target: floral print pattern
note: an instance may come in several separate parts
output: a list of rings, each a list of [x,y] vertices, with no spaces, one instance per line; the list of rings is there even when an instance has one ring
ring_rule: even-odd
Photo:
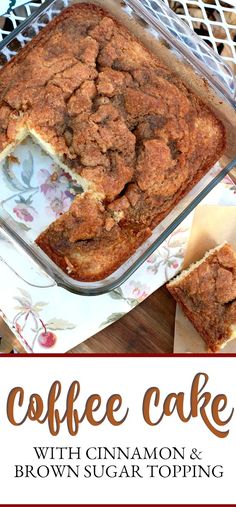
[[[72,181],[69,175],[65,175],[62,171],[57,168],[52,175],[47,169],[41,169],[39,172],[39,181],[42,180],[42,182],[39,187],[44,196],[48,202],[46,209],[52,216],[54,219],[59,217],[60,215],[68,210],[74,197],[75,193],[75,189],[73,188]]]
[[[28,150],[22,148],[22,144],[15,149],[16,155],[7,157],[2,166],[2,187],[6,193],[0,204],[7,211],[21,224],[27,224],[27,231],[31,231],[34,236],[33,239],[52,221],[68,210],[76,194],[81,192],[80,186],[73,182],[70,176],[63,173],[61,169],[54,165],[52,162],[48,164],[50,157],[46,156],[39,147],[35,146],[33,142],[29,141]],[[39,223],[39,211],[44,208],[46,212],[47,221],[42,223],[41,228],[34,234],[34,223],[36,218]]]
[[[73,197],[68,197],[65,192],[61,192],[61,195],[53,199],[46,208],[47,211],[52,214],[54,218],[57,218],[69,209]]]
[[[148,266],[147,270],[153,274],[158,275],[161,266],[165,268],[165,273],[166,281],[173,276],[173,271],[180,270],[184,255],[184,250],[186,242],[186,234],[188,233],[188,229],[181,228],[180,226],[161,246],[147,261]]]
[[[135,274],[133,278],[129,280],[121,287],[112,292],[108,296],[113,300],[125,302],[131,309],[144,301],[153,291],[153,287],[158,288],[180,271],[183,262],[186,243],[190,228],[190,221],[188,217],[186,224],[186,228],[181,227],[172,234],[146,262],[140,270]],[[125,314],[113,313],[101,324],[101,329],[102,328],[113,323],[122,317]],[[138,274],[142,274],[140,277],[142,281],[138,280]],[[187,228],[187,222],[189,225]]]
[[[225,184],[229,189],[230,190],[236,195],[236,182],[234,183],[232,179],[231,179],[229,175],[227,177],[226,175],[225,181],[224,179]]]
[[[33,303],[31,295],[20,287],[18,290],[19,294],[13,298],[19,303],[15,308],[17,312],[14,317],[12,324],[16,332],[20,337],[24,345],[31,353],[34,352],[34,347],[37,341],[43,348],[50,348],[54,346],[57,340],[57,335],[53,332],[56,330],[66,330],[75,328],[75,324],[68,322],[68,321],[56,318],[51,319],[45,322],[40,315],[44,307],[48,305],[48,302],[39,302]],[[27,340],[27,333],[30,330],[34,335],[32,340],[30,346]]]
[[[0,264],[1,274],[1,286],[5,290],[0,292],[0,307],[7,322],[27,352],[64,353],[122,317],[180,271],[191,226],[192,215],[156,250],[137,272],[119,288],[112,292],[98,297],[82,297],[65,291],[59,287],[41,289],[27,285],[12,274],[4,264]],[[82,190],[73,182],[70,177],[62,173],[45,153],[30,140],[27,140],[15,149],[14,155],[0,164],[1,206],[8,212],[32,241],[44,229],[58,216],[68,209],[75,195]],[[205,203],[235,204],[235,186],[231,179],[227,178]],[[14,255],[11,244],[4,235],[0,235],[0,256],[8,258],[9,254]]]
[[[17,218],[26,222],[32,222],[37,215],[38,214],[36,210],[25,202],[19,201],[14,201],[16,202],[16,206],[13,208],[13,212],[16,214]]]
[[[135,283],[135,281],[131,281],[129,284],[129,286],[132,292],[132,295],[136,302],[139,303],[143,302],[149,295],[150,293],[150,287],[147,286],[147,285],[140,283]]]

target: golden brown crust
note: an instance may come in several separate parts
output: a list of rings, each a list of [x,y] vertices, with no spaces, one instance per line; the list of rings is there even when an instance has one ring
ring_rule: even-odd
[[[216,250],[194,269],[192,268],[186,275],[167,285],[167,288],[183,310],[185,314],[193,324],[206,343],[210,351],[217,352],[231,338],[232,332],[232,326],[236,324],[236,255],[233,249],[230,245],[226,244],[219,249]]]
[[[98,281],[106,278],[118,269],[150,235],[150,230],[143,230],[136,232],[129,229],[127,230],[119,229],[117,226],[117,230],[113,231],[112,235],[105,235],[100,238],[100,241],[95,239],[91,241],[89,247],[87,243],[80,242],[74,250],[70,248],[68,255],[60,254],[58,250],[51,246],[55,243],[50,241],[50,236],[47,231],[41,234],[37,240],[37,243],[52,260],[67,274],[73,279],[88,282]]]
[[[142,242],[150,236],[151,231],[147,228],[140,229],[125,222],[118,224],[113,217],[113,210],[104,208],[91,194],[87,193],[76,198],[69,211],[63,215],[43,233],[37,238],[37,243],[54,262],[73,278],[77,279],[79,275],[81,281],[95,281],[103,278],[109,275],[117,269],[136,249]],[[76,241],[79,234],[80,241]]]
[[[3,149],[17,137],[17,131],[25,126],[30,131],[34,131],[44,142],[48,143],[74,175],[79,175],[90,183],[90,188],[97,197],[104,199],[98,228],[89,226],[79,217],[73,217],[73,208],[58,222],[54,223],[36,241],[65,271],[70,264],[69,271],[74,278],[88,280],[104,278],[127,259],[156,225],[163,219],[181,198],[219,158],[224,149],[225,135],[223,126],[206,106],[146,48],[117,21],[104,10],[92,4],[77,4],[65,10],[34,38],[0,73],[0,149]],[[93,255],[93,273],[83,255],[87,256],[90,266]],[[102,260],[102,247],[106,252]],[[74,226],[76,233],[69,232]],[[59,246],[63,243],[63,253]],[[112,247],[116,253],[112,256]]]

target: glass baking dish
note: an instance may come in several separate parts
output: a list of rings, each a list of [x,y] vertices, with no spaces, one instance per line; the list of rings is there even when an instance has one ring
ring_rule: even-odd
[[[44,288],[58,285],[72,292],[83,295],[98,295],[112,290],[121,285],[158,247],[202,200],[236,165],[236,109],[235,105],[236,87],[234,75],[226,63],[160,0],[126,0],[125,2],[116,0],[89,0],[85,3],[95,3],[106,9],[117,18],[162,60],[196,93],[212,108],[225,124],[227,137],[227,145],[224,155],[218,164],[209,171],[154,230],[152,235],[122,266],[106,279],[96,282],[81,282],[73,280],[54,264],[34,242],[31,235],[17,223],[3,205],[0,206],[0,225],[5,236],[15,247],[14,254],[9,258],[0,257],[1,261],[8,265],[18,276],[31,285]],[[46,0],[45,3],[0,44],[0,63],[6,62],[45,25],[66,7],[74,3],[84,3],[79,0]]]

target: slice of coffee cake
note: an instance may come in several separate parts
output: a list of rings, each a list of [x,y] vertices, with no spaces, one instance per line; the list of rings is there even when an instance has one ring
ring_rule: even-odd
[[[228,342],[236,338],[236,253],[230,245],[226,243],[207,252],[203,259],[194,264],[184,271],[166,286],[182,309],[184,313],[192,323],[205,341],[209,351],[214,352],[220,351]]]

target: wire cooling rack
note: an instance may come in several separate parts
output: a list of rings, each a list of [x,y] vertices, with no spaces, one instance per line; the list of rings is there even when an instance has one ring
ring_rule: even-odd
[[[162,0],[174,11],[194,30],[217,52],[233,67],[236,63],[236,0],[229,0],[225,1],[219,0]]]
[[[230,0],[224,1],[220,0],[161,0],[177,14],[194,30],[219,54],[236,70],[236,0]],[[46,1],[44,0],[35,0],[15,9],[8,14],[0,18],[0,41],[14,29],[40,6]]]
[[[12,10],[10,13],[5,15],[0,18],[0,41],[16,28],[18,25],[34,12],[41,5],[46,1],[44,0],[35,0],[34,2],[30,2],[22,6]]]

